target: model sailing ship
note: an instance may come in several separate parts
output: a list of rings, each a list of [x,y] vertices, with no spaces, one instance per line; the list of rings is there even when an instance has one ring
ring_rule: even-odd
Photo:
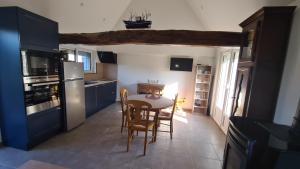
[[[136,29],[151,28],[152,21],[148,20],[151,15],[151,13],[147,12],[143,13],[141,14],[143,15],[135,15],[131,13],[130,12],[130,16],[128,20],[123,20],[124,24],[125,22],[126,29]]]

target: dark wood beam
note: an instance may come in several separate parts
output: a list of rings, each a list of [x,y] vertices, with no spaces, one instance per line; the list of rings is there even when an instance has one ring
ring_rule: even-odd
[[[108,45],[131,44],[160,44],[183,45],[208,46],[240,46],[242,41],[243,36],[241,32],[233,32],[211,31],[202,31],[180,30],[122,30],[120,31],[113,31],[94,33],[70,33],[60,34],[60,44],[76,44],[99,45]]]

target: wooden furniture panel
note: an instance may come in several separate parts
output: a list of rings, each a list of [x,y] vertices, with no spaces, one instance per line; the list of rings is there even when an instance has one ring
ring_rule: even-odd
[[[261,120],[272,121],[274,116],[281,80],[287,48],[287,44],[289,36],[293,13],[295,6],[290,6],[286,7],[264,7],[240,24],[243,29],[244,36],[246,35],[244,40],[249,46],[241,46],[240,59],[237,73],[238,75],[235,91],[235,98],[233,110],[233,115],[248,117]]]

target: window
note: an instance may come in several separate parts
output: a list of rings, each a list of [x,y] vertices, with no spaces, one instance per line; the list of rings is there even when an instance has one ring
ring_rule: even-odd
[[[84,72],[89,72],[93,71],[91,69],[91,54],[90,52],[78,51],[77,62],[79,62],[83,63],[83,66]]]
[[[83,49],[60,49],[63,51],[67,53],[68,54],[66,59],[69,61],[78,62],[83,63],[83,68],[85,73],[96,73],[96,61],[95,63],[92,55],[92,51]]]

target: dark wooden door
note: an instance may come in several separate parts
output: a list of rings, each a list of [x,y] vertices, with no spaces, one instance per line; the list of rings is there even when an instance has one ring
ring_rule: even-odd
[[[234,94],[233,113],[233,115],[238,116],[246,116],[247,102],[248,94],[249,90],[248,90],[250,82],[251,74],[251,67],[239,67],[237,71],[237,75],[236,86]]]

